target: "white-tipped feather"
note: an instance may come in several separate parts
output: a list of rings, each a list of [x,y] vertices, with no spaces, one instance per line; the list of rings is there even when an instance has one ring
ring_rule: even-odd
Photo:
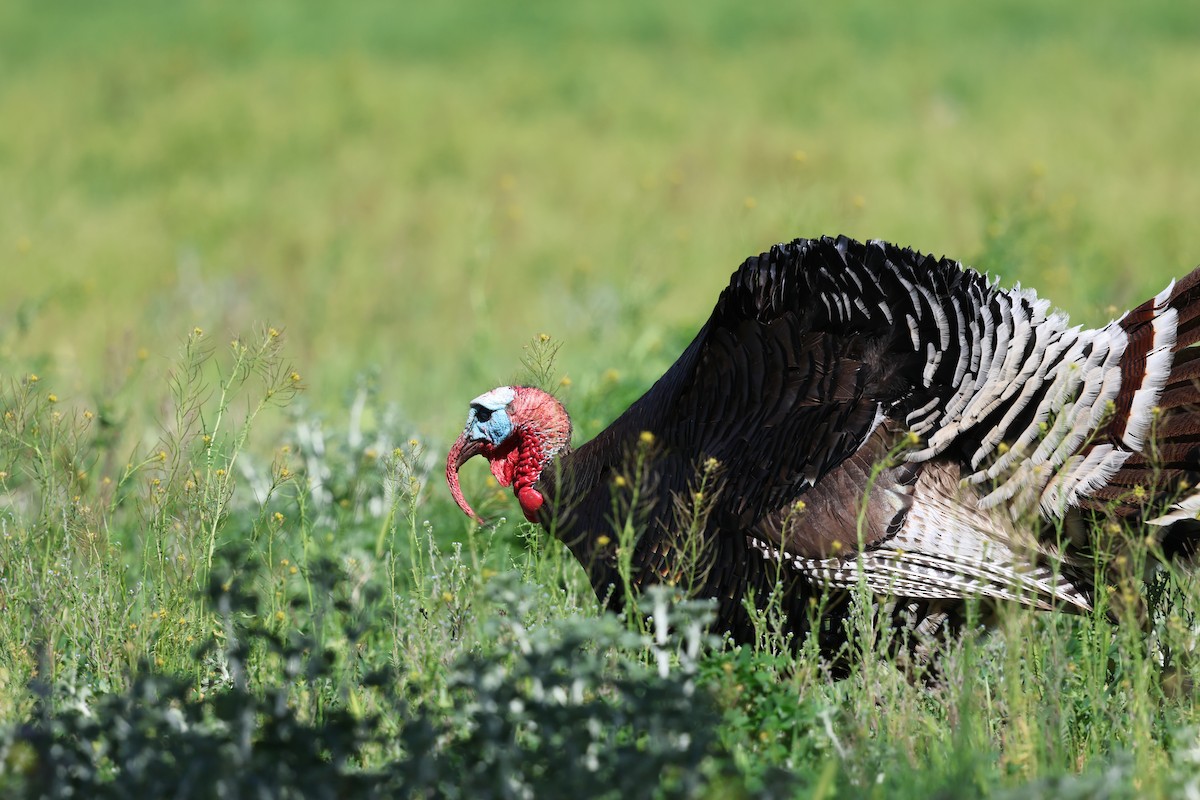
[[[1055,333],[1047,325],[1036,328],[1034,348],[1024,367],[1016,378],[1016,385],[1021,387],[1020,393],[1009,402],[1008,410],[1000,421],[981,441],[979,446],[971,458],[972,468],[977,467],[987,457],[993,453],[1002,440],[1012,436],[1013,432],[1012,426],[1016,418],[1039,392],[1044,385],[1043,381],[1048,365],[1047,356],[1051,354],[1046,341]],[[1015,459],[1020,454],[1011,450],[1000,455],[1002,459]],[[988,477],[994,477],[998,473],[989,469],[987,473]]]
[[[1176,282],[1173,278],[1166,287],[1159,293],[1155,297],[1155,307],[1157,311],[1165,308],[1176,285]]]
[[[950,331],[948,318],[945,311],[929,289],[924,286],[918,286],[926,305],[931,311],[938,329],[939,342],[938,347],[939,352],[946,349],[950,342]]]
[[[941,413],[936,407],[941,400],[935,397],[921,407],[909,413],[905,418],[905,425],[910,431],[919,435],[925,435],[936,423]]]
[[[1171,506],[1167,513],[1146,521],[1148,525],[1165,526],[1180,521],[1200,518],[1200,492],[1196,492]]]
[[[959,353],[952,381],[952,386],[959,386],[970,362],[970,348],[965,336],[967,329],[963,312],[956,297],[952,300],[957,324],[956,328],[959,332],[959,338],[958,347]]]
[[[1168,308],[1154,320],[1153,327],[1154,334],[1151,349],[1146,359],[1144,376],[1141,385],[1134,393],[1123,438],[1127,448],[1137,451],[1142,449],[1154,415],[1153,410],[1157,403],[1169,374],[1177,332],[1177,312]]]
[[[932,342],[928,342],[926,346],[926,363],[922,377],[923,385],[927,387],[931,385],[935,373],[941,361],[943,350],[937,350]]]
[[[896,272],[897,276],[900,282],[908,292],[912,307],[919,318],[921,314],[921,305],[916,287],[904,273]]]
[[[948,390],[904,411],[904,427],[924,438],[923,446],[904,454],[909,463],[926,462],[967,440],[973,443],[966,456],[971,468],[955,480],[953,492],[943,483],[918,483],[894,536],[863,553],[810,559],[752,540],[765,557],[784,560],[813,579],[843,588],[863,579],[873,591],[933,600],[973,594],[1045,606],[1060,602],[1083,610],[1090,607],[1086,597],[1042,561],[1047,551],[1027,533],[1030,514],[1058,519],[1102,488],[1145,443],[1170,370],[1177,329],[1177,312],[1167,306],[1172,286],[1156,296],[1152,340],[1140,386],[1133,389],[1123,440],[1088,442],[1108,422],[1122,386],[1122,363],[1130,338],[1117,321],[1097,330],[1068,325],[1066,315],[1051,311],[1049,302],[1020,287],[1009,291],[976,282],[940,301],[918,277],[889,262],[893,277],[904,291],[870,307],[857,295],[869,281],[850,268],[821,298],[830,314],[898,323],[923,361],[920,373],[923,388],[934,388],[940,372]],[[1199,490],[1151,522],[1159,525],[1200,515]],[[954,365],[951,377],[940,370],[949,358]]]
[[[1176,311],[1165,306],[1171,291],[1160,292],[1153,324],[1154,338],[1141,385],[1133,393],[1122,447],[1109,446],[1075,458],[1088,439],[1106,422],[1121,388],[1121,362],[1129,337],[1116,321],[1101,329],[1070,327],[1062,313],[1048,313],[1049,304],[1024,288],[978,295],[975,308],[959,306],[956,297],[949,312],[933,303],[923,289],[900,277],[913,305],[902,310],[916,351],[924,353],[923,384],[930,387],[950,346],[956,360],[952,391],[942,403],[927,401],[904,416],[908,428],[925,437],[924,447],[906,453],[909,462],[923,462],[944,452],[969,431],[977,440],[968,458],[973,470],[962,478],[968,484],[992,483],[989,491],[977,500],[984,510],[1008,502],[1014,519],[1030,510],[1057,517],[1106,484],[1132,453],[1142,449],[1169,373],[1176,336]],[[937,334],[923,333],[917,324],[925,307],[936,309]],[[999,412],[1001,417],[980,432],[979,425]],[[959,336],[951,343],[950,312]]]
[[[887,321],[889,325],[894,324],[894,318],[890,309],[890,305],[886,302],[881,301],[878,305]]]
[[[824,306],[826,311],[826,315],[832,319],[836,318],[833,312],[833,309],[830,304],[830,298],[826,295],[821,295],[821,301]]]
[[[772,560],[783,560],[798,571],[831,588],[852,588],[860,579],[874,593],[924,599],[950,599],[971,596],[1011,601],[1046,609],[1059,602],[1085,611],[1091,609],[1087,598],[1051,565],[1036,563],[1037,544],[1006,516],[982,511],[969,502],[970,493],[961,491],[951,474],[936,469],[922,474],[912,492],[912,504],[899,531],[882,545],[861,553],[840,557],[810,558],[783,551],[771,544],[750,536],[750,545]]]
[[[922,343],[921,336],[917,319],[911,314],[907,314],[906,319],[908,326],[912,343],[913,350],[920,352]]]

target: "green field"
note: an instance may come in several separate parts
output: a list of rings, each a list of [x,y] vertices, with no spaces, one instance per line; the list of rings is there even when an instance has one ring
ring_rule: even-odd
[[[602,429],[674,361],[741,260],[785,239],[825,234],[884,239],[960,260],[1046,296],[1080,323],[1101,324],[1200,263],[1200,8],[1184,2],[804,3],[556,3],[78,2],[0,2],[0,442],[0,795],[30,796],[75,782],[84,796],[157,796],[191,765],[194,793],[426,796],[626,795],[944,797],[1168,797],[1200,792],[1200,713],[1193,692],[1200,589],[1183,575],[1156,579],[1155,616],[1146,623],[1012,613],[994,635],[966,640],[947,657],[945,682],[926,689],[870,653],[851,680],[828,683],[815,659],[716,647],[693,659],[677,641],[654,644],[598,612],[581,573],[556,545],[538,538],[478,465],[463,471],[467,494],[499,527],[477,530],[451,503],[439,470],[474,395],[529,375],[530,343],[547,333],[559,347],[549,378],[574,413],[580,441]],[[863,618],[859,645],[871,652],[871,619]]]

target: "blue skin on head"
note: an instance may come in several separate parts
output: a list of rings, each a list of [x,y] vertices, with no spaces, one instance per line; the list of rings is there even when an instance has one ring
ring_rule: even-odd
[[[496,448],[513,433],[513,425],[504,407],[493,409],[480,404],[473,404],[470,409],[466,425],[470,438],[477,440],[487,439]]]

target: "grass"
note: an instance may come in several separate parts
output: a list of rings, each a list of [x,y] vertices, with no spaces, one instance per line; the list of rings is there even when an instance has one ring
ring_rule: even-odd
[[[957,258],[1038,290],[1083,322],[1101,323],[1200,261],[1196,91],[1200,14],[1180,3],[930,3],[900,10],[868,4],[740,6],[715,0],[684,5],[444,3],[418,9],[370,2],[334,10],[318,3],[49,5],[15,0],[0,11],[0,258],[8,278],[0,307],[0,788],[17,793],[71,782],[116,794],[157,793],[185,757],[204,764],[195,792],[217,792],[217,776],[240,774],[278,792],[383,793],[455,785],[498,794],[576,788],[561,766],[595,762],[598,776],[663,774],[663,794],[916,797],[1177,796],[1200,782],[1194,679],[1196,584],[1182,575],[1163,578],[1151,624],[1012,613],[993,634],[953,647],[938,690],[911,685],[885,658],[868,657],[848,680],[831,685],[813,657],[721,648],[690,656],[687,642],[629,631],[598,615],[582,574],[562,550],[520,523],[516,504],[468,473],[467,493],[498,528],[478,531],[456,511],[439,480],[440,461],[473,395],[522,375],[523,346],[544,331],[562,343],[554,373],[584,439],[602,428],[671,364],[740,260],[779,240],[825,233],[884,238]],[[581,694],[562,702],[534,690],[575,675]],[[113,729],[145,734],[117,742]]]

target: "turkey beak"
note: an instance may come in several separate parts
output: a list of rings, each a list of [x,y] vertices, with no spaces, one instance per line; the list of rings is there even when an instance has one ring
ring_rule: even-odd
[[[459,471],[464,463],[474,456],[480,454],[486,444],[486,440],[468,438],[468,432],[464,431],[451,448],[447,456],[446,469],[446,477],[453,497],[460,508],[467,515],[480,525],[484,525],[485,521],[476,514],[466,500],[462,492],[459,479]]]

